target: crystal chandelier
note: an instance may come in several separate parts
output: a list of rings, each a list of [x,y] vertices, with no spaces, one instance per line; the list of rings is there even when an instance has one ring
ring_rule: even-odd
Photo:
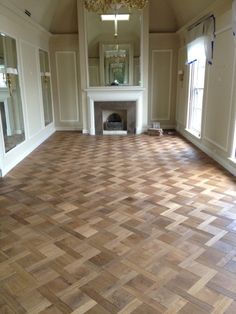
[[[89,11],[100,13],[104,13],[108,11],[109,9],[113,10],[117,10],[122,7],[125,7],[129,9],[129,10],[134,9],[143,9],[148,2],[148,0],[84,0],[85,6],[85,8]]]
[[[109,50],[105,52],[105,56],[107,61],[108,59],[109,63],[114,63],[118,64],[126,62],[125,61],[127,56],[126,55],[126,50],[119,49],[119,46],[117,45],[115,45],[114,50]]]

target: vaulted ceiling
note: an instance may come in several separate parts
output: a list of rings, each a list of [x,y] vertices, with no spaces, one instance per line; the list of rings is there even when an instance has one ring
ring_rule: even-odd
[[[77,16],[77,0],[9,0],[15,7],[22,11],[26,9],[31,12],[31,18],[49,31],[55,34],[70,33],[76,33],[78,29]],[[174,32],[184,25],[216,1],[217,0],[149,0],[150,4],[150,32]]]

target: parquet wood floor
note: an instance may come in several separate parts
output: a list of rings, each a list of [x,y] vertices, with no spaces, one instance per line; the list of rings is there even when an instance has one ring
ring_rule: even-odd
[[[68,133],[58,132],[45,142],[0,182],[0,222],[1,226],[0,243],[0,313],[94,313],[98,314],[115,313],[128,313],[205,314],[236,313],[236,190],[235,179],[205,155],[178,136],[150,137],[146,135],[119,137],[93,137],[81,135],[75,132]]]

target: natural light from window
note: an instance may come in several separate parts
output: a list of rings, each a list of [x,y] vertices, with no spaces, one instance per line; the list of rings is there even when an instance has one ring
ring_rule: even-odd
[[[189,85],[188,106],[187,129],[194,135],[200,138],[201,137],[202,117],[203,98],[204,92],[205,71],[206,63],[206,59],[204,51],[204,41],[196,40],[191,44],[190,51],[191,57],[193,61],[189,64]]]

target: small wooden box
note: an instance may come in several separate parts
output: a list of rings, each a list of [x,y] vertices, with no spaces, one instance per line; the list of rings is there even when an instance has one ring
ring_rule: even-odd
[[[163,130],[160,128],[149,128],[148,131],[148,135],[153,136],[162,136],[163,134]]]

